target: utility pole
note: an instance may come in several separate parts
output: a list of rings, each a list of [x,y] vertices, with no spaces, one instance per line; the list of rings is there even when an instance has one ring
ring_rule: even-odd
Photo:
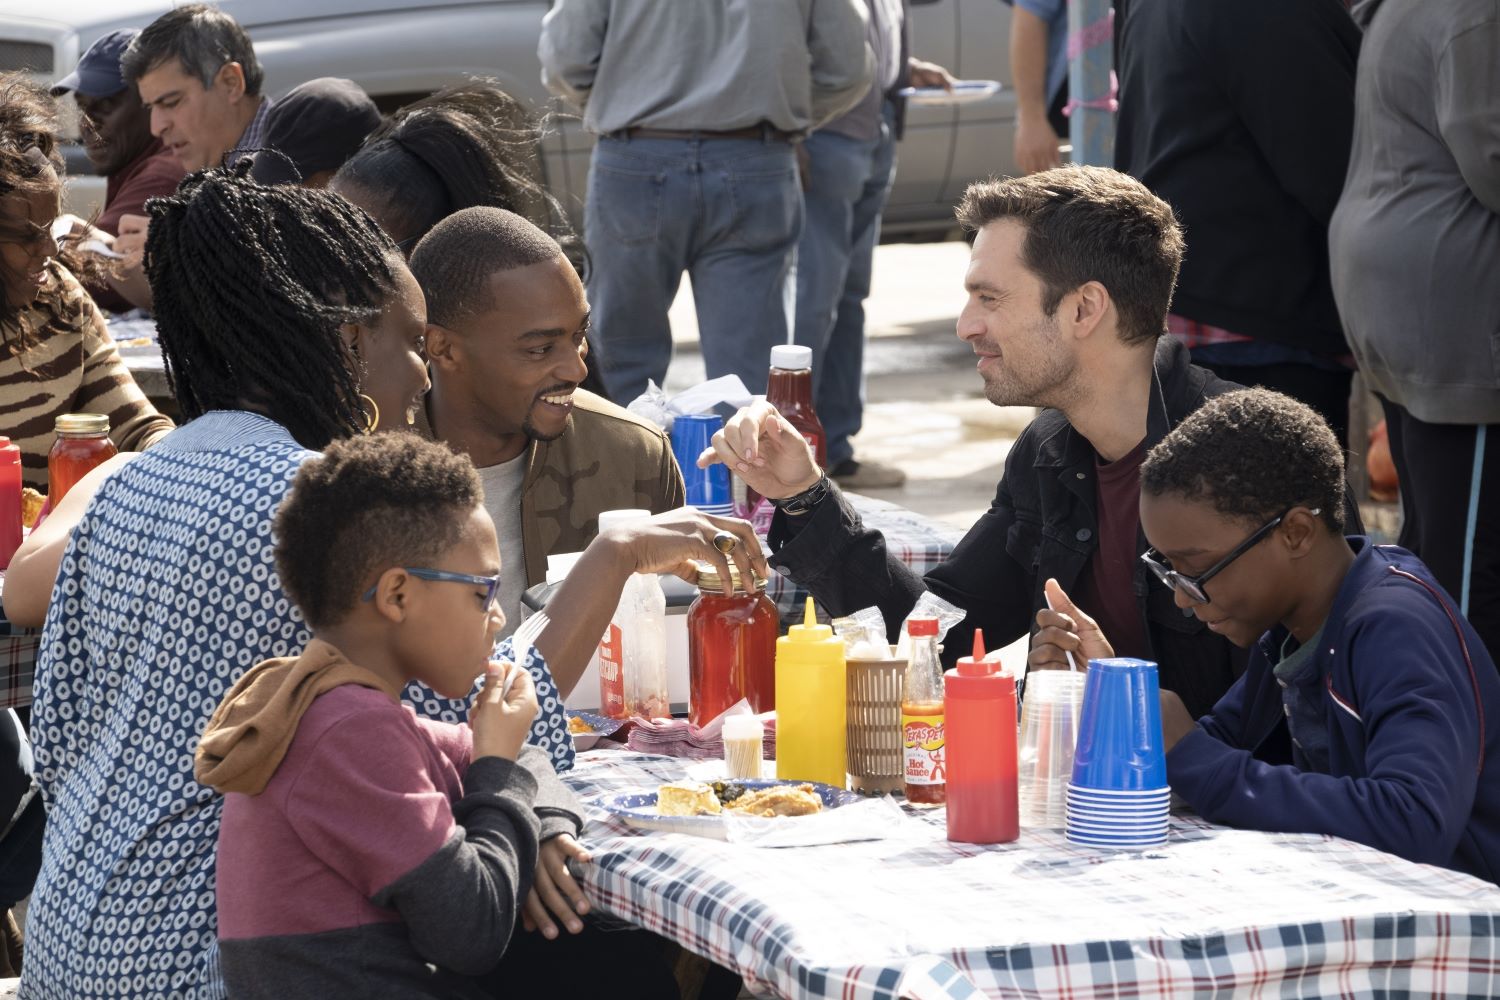
[[[1074,163],[1112,167],[1114,163],[1115,110],[1113,60],[1113,12],[1110,0],[1068,0],[1069,109],[1069,135]]]

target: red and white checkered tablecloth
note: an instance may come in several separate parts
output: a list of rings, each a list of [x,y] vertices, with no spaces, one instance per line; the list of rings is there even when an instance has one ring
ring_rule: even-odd
[[[1348,841],[1312,835],[1274,835],[1214,826],[1189,815],[1174,815],[1167,845],[1144,853],[1113,853],[1070,846],[1060,831],[1023,831],[1019,842],[991,848],[947,843],[941,810],[920,814],[924,839],[771,850],[674,834],[640,834],[590,804],[584,838],[595,859],[586,869],[587,891],[599,909],[678,941],[690,950],[739,972],[758,995],[839,1000],[964,1000],[971,997],[1077,998],[1099,996],[1161,1000],[1196,995],[1220,997],[1500,995],[1500,887],[1455,872],[1414,864]],[[604,793],[646,790],[684,776],[690,762],[620,751],[583,753],[565,779],[587,803]]]
[[[860,515],[866,526],[880,530],[885,539],[888,551],[922,577],[946,559],[963,535],[962,530],[891,503],[847,491],[845,496]],[[777,607],[784,624],[801,623],[808,593],[787,577],[774,572],[767,584],[767,595]]]

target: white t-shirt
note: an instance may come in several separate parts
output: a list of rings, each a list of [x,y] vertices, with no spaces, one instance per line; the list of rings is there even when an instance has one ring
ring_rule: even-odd
[[[521,621],[521,597],[526,587],[527,578],[521,515],[521,495],[528,451],[524,450],[516,458],[499,465],[477,469],[485,494],[484,504],[496,527],[501,558],[502,580],[500,591],[500,604],[507,621],[499,637],[509,636]]]

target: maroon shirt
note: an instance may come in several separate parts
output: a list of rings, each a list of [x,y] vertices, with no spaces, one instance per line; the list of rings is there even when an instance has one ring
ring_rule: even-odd
[[[1109,464],[1096,457],[1097,545],[1089,566],[1082,575],[1076,602],[1081,609],[1094,618],[1112,645],[1117,656],[1149,658],[1150,651],[1141,612],[1133,587],[1138,551],[1140,470],[1147,448],[1144,438],[1130,453]]]
[[[163,147],[160,140],[154,140],[144,152],[124,168],[107,178],[105,207],[93,224],[113,236],[117,236],[121,217],[126,214],[145,215],[144,204],[149,198],[173,194],[186,172],[177,157]],[[88,289],[100,308],[110,312],[127,311],[132,305],[107,285],[90,285]]]

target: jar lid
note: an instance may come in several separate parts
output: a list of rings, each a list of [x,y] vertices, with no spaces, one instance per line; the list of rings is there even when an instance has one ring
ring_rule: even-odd
[[[697,584],[700,590],[706,593],[723,594],[722,582],[718,568],[711,563],[695,561],[698,574]],[[731,584],[736,592],[744,590],[737,564],[730,559],[729,564]],[[757,575],[753,575],[754,593],[764,592],[767,581]]]
[[[58,416],[55,421],[55,433],[83,434],[94,433],[108,433],[110,429],[108,416],[89,413],[72,413]]]

